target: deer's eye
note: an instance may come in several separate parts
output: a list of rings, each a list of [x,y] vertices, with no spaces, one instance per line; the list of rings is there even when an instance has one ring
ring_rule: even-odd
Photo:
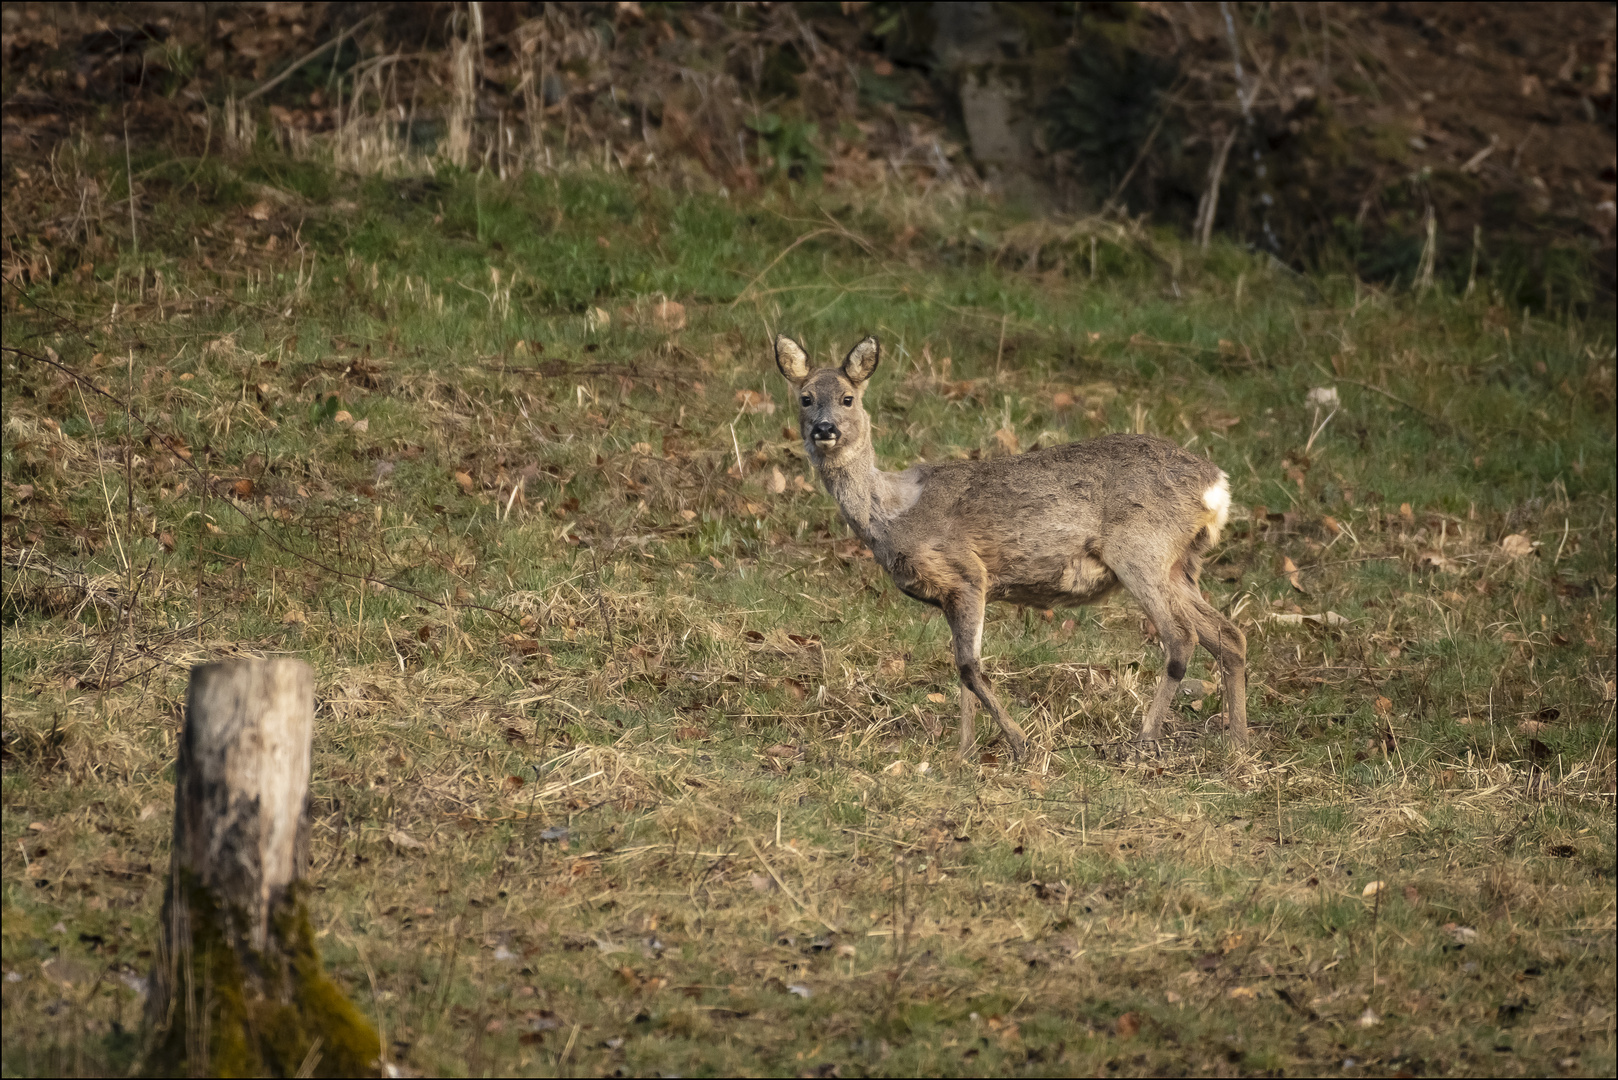
[[[845,395],[842,402],[845,407],[852,406],[854,400],[852,395]]]
[[[813,403],[813,398],[809,395],[806,394],[801,396],[800,402],[803,407],[810,407]]]

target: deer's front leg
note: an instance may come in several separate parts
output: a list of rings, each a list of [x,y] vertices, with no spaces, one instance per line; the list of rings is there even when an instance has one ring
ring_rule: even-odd
[[[989,711],[999,726],[1010,747],[1013,757],[1020,761],[1026,756],[1026,739],[1021,729],[1010,717],[994,695],[982,670],[980,656],[982,627],[985,603],[981,590],[968,588],[961,590],[944,605],[945,614],[951,628],[956,666],[964,689],[971,692]],[[963,749],[969,749],[971,730],[963,705]]]

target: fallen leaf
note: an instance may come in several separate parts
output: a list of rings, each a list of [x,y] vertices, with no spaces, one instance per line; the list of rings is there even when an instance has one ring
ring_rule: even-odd
[[[305,623],[307,620],[305,613],[300,609],[296,607],[290,607],[281,620],[283,625],[293,625]]]
[[[1379,696],[1374,699],[1373,705],[1375,712],[1380,716],[1387,716],[1391,714],[1393,704],[1390,699],[1383,696]]]
[[[1299,569],[1289,556],[1283,556],[1282,565],[1283,575],[1292,587],[1299,592],[1307,594],[1307,592],[1301,584],[1299,573]]]
[[[1438,550],[1427,550],[1420,554],[1417,561],[1418,568],[1448,572],[1456,569],[1456,563]]]
[[[1371,1008],[1367,1007],[1358,1018],[1356,1022],[1359,1027],[1364,1028],[1369,1028],[1377,1025],[1381,1023],[1381,1017]]]
[[[1386,883],[1381,880],[1373,880],[1365,885],[1362,891],[1362,898],[1372,898],[1378,895],[1385,887]]]
[[[339,424],[348,424],[353,422],[353,415],[347,410],[338,410],[332,417],[333,421]]]
[[[41,966],[42,972],[54,982],[71,987],[82,987],[99,977],[99,971],[65,957],[54,957],[44,961]]]
[[[879,665],[879,672],[883,675],[891,677],[898,677],[904,675],[906,664],[904,657],[891,657],[881,661]]]
[[[514,633],[502,639],[513,653],[523,656],[537,655],[541,650],[541,645],[538,640]]]
[[[807,493],[813,493],[815,489],[812,485],[801,476],[793,476],[793,485],[796,490]]]
[[[695,520],[697,516],[696,512],[689,509],[683,509],[678,511],[678,515],[687,522]]]
[[[763,752],[768,756],[780,758],[793,758],[800,755],[800,749],[796,746],[790,744],[778,743],[766,748]]]
[[[457,483],[465,492],[469,494],[474,490],[475,482],[468,472],[461,471],[454,472],[454,478]]]
[[[685,307],[679,303],[665,298],[653,307],[653,321],[655,326],[662,331],[669,332],[677,331],[686,328],[686,314]]]
[[[1004,427],[994,432],[994,439],[1002,451],[1008,454],[1018,454],[1020,450],[1020,443],[1014,430],[1008,427]]]
[[[905,771],[906,767],[906,763],[902,759],[894,761],[881,770],[885,775],[896,776],[902,775]]]
[[[772,467],[772,472],[766,484],[767,489],[771,494],[780,495],[785,493],[787,486],[786,477],[778,467]]]
[[[1073,396],[1066,392],[1057,392],[1052,399],[1052,405],[1057,410],[1065,410],[1071,408],[1075,404],[1075,400]]]
[[[1139,1033],[1141,1026],[1141,1019],[1138,1013],[1131,1011],[1121,1015],[1115,1022],[1115,1031],[1119,1039],[1128,1040],[1133,1038]]]
[[[394,829],[388,833],[387,839],[395,848],[403,850],[424,850],[428,845],[410,836],[402,830]]]
[[[514,775],[509,775],[504,778],[502,785],[503,789],[507,792],[513,792],[522,788],[525,783],[525,777]]]
[[[272,211],[271,204],[265,200],[260,200],[247,210],[247,216],[254,221],[267,221],[271,217]]]
[[[776,408],[775,403],[768,396],[757,390],[743,389],[736,392],[735,399],[743,413],[770,415],[774,413]]]
[[[1234,986],[1227,993],[1227,997],[1236,1000],[1253,1000],[1258,996],[1257,991],[1251,987],[1245,986]]]
[[[176,546],[174,538],[171,533],[167,531],[163,531],[158,538],[160,546],[166,551],[173,552]]]
[[[232,493],[239,498],[250,498],[254,493],[255,486],[253,481],[249,478],[244,478],[236,481],[232,486]]]
[[[362,433],[368,431],[369,423],[368,418],[355,421],[352,426],[352,431],[356,433]]]
[[[943,704],[947,703],[947,697],[943,693],[928,693],[926,699],[929,703],[938,704]]]
[[[1309,390],[1304,403],[1317,409],[1336,409],[1340,403],[1339,393],[1335,387],[1316,387]]]
[[[1539,542],[1532,541],[1529,537],[1520,533],[1515,533],[1507,536],[1501,540],[1500,547],[1505,554],[1514,559],[1520,558],[1532,554],[1534,550],[1541,546]]]
[[[31,484],[20,484],[14,490],[14,498],[16,502],[21,503],[26,501],[33,496],[35,489]]]
[[[1290,613],[1273,613],[1266,617],[1270,621],[1285,625],[1302,625],[1305,621],[1331,627],[1339,627],[1348,625],[1353,621],[1333,611],[1328,611],[1318,614]]]

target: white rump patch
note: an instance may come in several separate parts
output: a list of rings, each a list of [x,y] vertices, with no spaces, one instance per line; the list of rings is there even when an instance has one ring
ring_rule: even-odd
[[[1221,472],[1218,481],[1204,492],[1202,498],[1205,506],[1212,513],[1212,520],[1209,524],[1210,545],[1217,544],[1222,530],[1228,521],[1231,502],[1228,474]]]

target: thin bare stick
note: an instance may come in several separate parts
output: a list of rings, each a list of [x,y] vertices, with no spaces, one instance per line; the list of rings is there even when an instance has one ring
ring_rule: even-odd
[[[1165,108],[1160,114],[1153,127],[1144,141],[1136,158],[1104,204],[1101,213],[1102,217],[1117,209],[1118,201],[1147,155],[1166,118],[1167,111]],[[1169,94],[1173,94],[1178,87],[1169,90]]]
[[[261,96],[280,84],[307,64],[335,46],[340,46],[347,36],[354,33],[378,17],[381,13],[373,13],[352,26],[343,29],[334,37],[294,62],[277,75],[264,83],[240,99],[240,104],[245,104]]]
[[[748,842],[760,862],[784,894],[802,911],[834,933],[842,933],[841,929],[833,923],[820,916],[817,910],[811,907],[798,898],[779,876],[773,867],[763,855],[756,843],[750,836]]]
[[[1210,165],[1208,184],[1203,196],[1195,229],[1201,247],[1205,249],[1209,246],[1213,225],[1215,220],[1220,187],[1228,156],[1237,135],[1237,129],[1232,129],[1218,148]]]
[[[1406,408],[1447,429],[1468,443],[1475,442],[1468,432],[1452,422],[1417,406],[1377,386],[1350,378],[1333,375],[1337,381],[1349,383],[1378,394],[1397,404]]]
[[[126,176],[128,188],[128,195],[129,213],[131,224],[132,246],[132,254],[138,258],[139,252],[134,195],[134,176],[133,172],[127,121],[127,107],[126,105],[123,123],[126,160]]]
[[[98,463],[98,477],[102,490],[109,523],[117,547],[120,561],[127,571],[129,560],[125,551],[122,538],[118,534],[115,524],[115,518],[106,484],[104,463],[99,436],[89,412],[82,388],[76,384],[75,388],[78,392],[87,422],[90,426],[96,447]]]
[[[598,541],[590,547],[592,560],[595,595],[599,613],[604,625],[607,642],[610,651],[615,648],[615,644],[613,628],[608,607],[605,602],[601,584],[599,560],[597,554]]]
[[[1006,327],[1009,316],[1009,311],[1002,316],[997,348],[996,369],[995,368],[996,382],[1000,377]]]
[[[833,233],[837,230],[826,228],[820,228],[802,234],[783,250],[739,293],[730,306],[734,307],[746,298],[751,289],[761,280],[783,259],[798,246],[818,236]]]

